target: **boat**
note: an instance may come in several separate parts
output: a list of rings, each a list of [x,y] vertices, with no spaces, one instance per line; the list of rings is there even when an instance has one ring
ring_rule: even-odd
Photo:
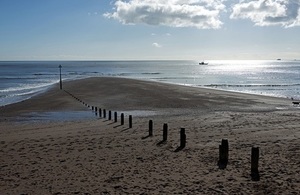
[[[208,65],[208,63],[202,61],[202,62],[199,63],[199,65]]]

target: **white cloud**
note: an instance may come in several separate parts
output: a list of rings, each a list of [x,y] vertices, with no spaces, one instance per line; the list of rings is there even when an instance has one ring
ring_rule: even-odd
[[[195,27],[199,29],[217,29],[221,27],[223,23],[219,19],[220,12],[225,11],[225,5],[222,3],[226,0],[127,0],[129,1],[121,0],[117,0],[114,4],[114,8],[112,13],[105,13],[104,15],[105,17],[115,19],[119,21],[124,24],[145,24],[157,26],[160,25],[164,26],[177,27]]]
[[[156,47],[157,48],[161,48],[163,46],[158,43],[154,42],[153,44],[152,42],[152,46]]]
[[[264,26],[279,25],[285,27],[292,27],[300,25],[300,0],[252,0],[248,1],[242,1],[239,3],[234,5],[232,13],[229,18],[236,19],[250,19],[255,25],[260,26]]]

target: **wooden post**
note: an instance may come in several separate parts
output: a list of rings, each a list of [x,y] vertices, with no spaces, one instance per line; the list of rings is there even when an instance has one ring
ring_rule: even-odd
[[[95,113],[96,117],[98,113],[98,108],[96,106],[95,108]]]
[[[167,141],[168,129],[168,125],[165,123],[163,126],[163,141]]]
[[[124,115],[125,114],[121,113],[121,125],[124,125]]]
[[[103,118],[106,118],[106,109],[103,109]]]
[[[114,112],[114,121],[116,124],[117,120],[117,112]]]
[[[257,181],[259,180],[258,161],[259,163],[259,147],[252,147],[251,154],[251,172],[252,180]]]
[[[94,111],[94,106],[92,106],[92,111]]]
[[[129,128],[132,128],[132,115],[129,115]]]
[[[151,120],[149,120],[149,136],[153,136],[153,121]]]
[[[227,139],[222,139],[222,143],[221,144],[223,148],[224,154],[224,159],[226,162],[227,163],[228,162],[229,152],[229,144]]]
[[[180,148],[183,149],[186,145],[186,139],[185,128],[181,128],[180,133]]]
[[[218,161],[219,168],[224,169],[226,168],[228,161],[229,147],[228,140],[226,139],[222,139],[221,145],[219,145],[219,163]]]
[[[102,110],[103,109],[99,108],[99,116],[101,119],[102,115]]]
[[[109,109],[109,113],[108,120],[111,120],[111,111]]]

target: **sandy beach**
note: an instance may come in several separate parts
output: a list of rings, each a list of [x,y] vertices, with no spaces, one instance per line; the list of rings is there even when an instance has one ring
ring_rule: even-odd
[[[121,78],[100,77],[65,82],[61,91],[57,85],[43,93],[25,101],[0,108],[0,194],[300,194],[300,107],[293,105],[291,100],[287,99],[222,91],[217,90]],[[251,147],[256,146],[260,149],[259,169],[260,181],[253,181],[250,174]],[[229,142],[229,159],[226,169],[218,168],[219,146],[225,137]],[[96,116],[91,106],[118,113],[118,122]],[[175,153],[180,143],[180,128],[186,128],[186,147]],[[85,118],[73,120],[60,120],[73,112],[84,113]],[[163,123],[168,123],[168,139],[166,143],[157,145],[162,139]],[[153,119],[153,137],[148,137],[148,121]],[[120,125],[120,112],[125,114],[125,125]],[[129,129],[128,118],[131,114],[133,118],[133,126]],[[47,116],[42,120],[35,117]]]

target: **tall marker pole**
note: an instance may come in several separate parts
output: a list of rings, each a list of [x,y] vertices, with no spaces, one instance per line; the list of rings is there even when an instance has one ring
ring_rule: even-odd
[[[62,90],[62,84],[61,71],[62,66],[60,65],[59,64],[60,74],[60,90]]]

